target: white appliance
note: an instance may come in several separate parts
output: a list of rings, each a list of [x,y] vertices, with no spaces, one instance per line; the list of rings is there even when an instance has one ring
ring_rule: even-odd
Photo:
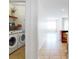
[[[9,34],[9,54],[15,51],[18,47],[18,34],[12,33],[13,34]]]
[[[9,34],[9,54],[10,54],[19,48],[25,45],[25,32],[22,30],[18,30],[16,31],[10,31]]]
[[[25,45],[25,34],[22,30],[22,32],[19,32],[18,35],[19,36],[18,47],[19,48]]]

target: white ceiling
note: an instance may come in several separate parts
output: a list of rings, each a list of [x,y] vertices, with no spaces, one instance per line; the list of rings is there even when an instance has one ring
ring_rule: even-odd
[[[38,7],[39,9],[37,10],[41,10],[39,12],[42,17],[45,17],[43,16],[50,18],[55,18],[64,17],[68,17],[69,7],[69,0],[38,0]],[[14,1],[24,1],[26,0],[11,0]],[[27,2],[27,0],[25,1]]]
[[[39,9],[43,12],[41,14],[41,15],[47,17],[48,17],[51,18],[49,17],[53,18],[66,17],[68,17],[69,4],[69,0],[39,0],[39,4],[41,5]],[[41,8],[42,9],[40,9],[40,8]]]

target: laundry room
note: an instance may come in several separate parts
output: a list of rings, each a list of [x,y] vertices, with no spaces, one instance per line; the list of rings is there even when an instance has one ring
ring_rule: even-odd
[[[25,59],[25,1],[18,1],[10,0],[9,3],[9,59]]]

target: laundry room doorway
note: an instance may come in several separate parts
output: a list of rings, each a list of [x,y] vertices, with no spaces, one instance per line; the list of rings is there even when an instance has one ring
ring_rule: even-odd
[[[25,41],[26,37],[25,32],[25,18],[26,20],[25,16],[26,2],[25,0],[10,0],[9,3],[9,59],[25,59],[25,44],[26,46]]]

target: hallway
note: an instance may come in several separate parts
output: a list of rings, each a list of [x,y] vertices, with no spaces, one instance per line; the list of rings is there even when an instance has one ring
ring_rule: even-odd
[[[44,36],[45,40],[42,46],[39,50],[39,59],[67,59],[67,43],[61,43],[61,40],[57,38],[57,34],[53,33],[47,33],[45,37]]]

